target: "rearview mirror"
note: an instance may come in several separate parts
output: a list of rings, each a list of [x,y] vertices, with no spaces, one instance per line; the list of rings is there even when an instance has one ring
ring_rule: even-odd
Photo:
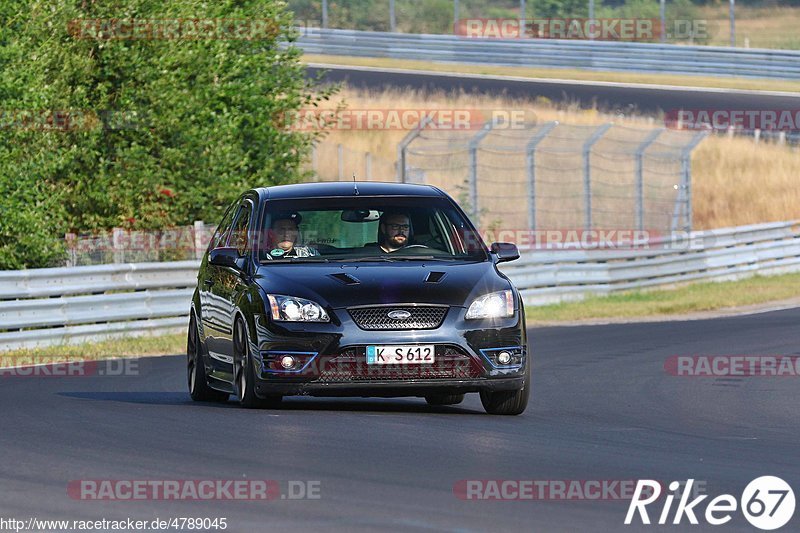
[[[343,210],[341,216],[341,220],[347,222],[359,222],[359,223],[376,221],[379,220],[381,215],[379,211],[363,209],[364,210]]]
[[[491,245],[492,253],[496,254],[498,263],[511,261],[519,259],[520,255],[515,243],[496,242]]]
[[[219,247],[210,251],[209,256],[209,263],[213,265],[220,266],[231,267],[237,269],[241,269],[240,258],[241,257],[237,249],[232,247]]]

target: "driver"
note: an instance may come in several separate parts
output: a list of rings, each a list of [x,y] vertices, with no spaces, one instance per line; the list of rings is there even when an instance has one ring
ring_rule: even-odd
[[[319,256],[320,254],[315,248],[308,246],[296,245],[299,235],[299,225],[303,219],[299,213],[292,212],[294,213],[284,213],[274,216],[270,228],[270,249],[269,254],[271,258],[276,259],[287,257],[300,257]]]
[[[392,213],[386,212],[380,217],[379,232],[379,244],[382,250],[387,253],[394,252],[403,248],[408,245],[412,229],[410,219],[408,215],[401,213]]]

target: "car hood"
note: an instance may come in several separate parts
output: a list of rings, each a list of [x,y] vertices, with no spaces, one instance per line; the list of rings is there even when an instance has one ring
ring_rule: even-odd
[[[417,303],[444,304],[452,306],[467,306],[475,298],[487,293],[510,288],[510,283],[505,276],[499,273],[491,262],[432,262],[414,261],[391,263],[310,263],[276,264],[259,267],[254,279],[266,293],[288,295],[311,299],[323,305],[339,308],[361,305],[370,305],[400,303]]]

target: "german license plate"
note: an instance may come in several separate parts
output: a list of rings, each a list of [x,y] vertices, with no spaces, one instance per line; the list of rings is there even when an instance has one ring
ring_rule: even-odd
[[[433,364],[435,354],[434,345],[410,345],[406,346],[398,345],[371,345],[367,347],[367,364],[374,364],[378,365],[383,364],[391,365],[398,364]]]

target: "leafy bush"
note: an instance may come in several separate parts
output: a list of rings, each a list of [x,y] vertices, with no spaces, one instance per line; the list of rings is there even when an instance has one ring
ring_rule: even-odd
[[[307,80],[298,49],[279,46],[279,42],[295,40],[291,15],[280,0],[224,1],[220,2],[135,0],[107,3],[66,0],[5,0],[0,9],[0,92],[4,121],[0,130],[0,269],[45,266],[56,261],[64,230],[80,232],[112,228],[158,229],[199,219],[217,222],[224,207],[246,188],[297,181],[302,177],[298,169],[314,138],[310,134],[285,128],[282,118],[290,111],[327,99],[333,91],[316,91],[315,82]],[[192,39],[159,38],[131,40],[96,38],[97,28],[85,19],[212,19],[270,21],[257,38]]]

